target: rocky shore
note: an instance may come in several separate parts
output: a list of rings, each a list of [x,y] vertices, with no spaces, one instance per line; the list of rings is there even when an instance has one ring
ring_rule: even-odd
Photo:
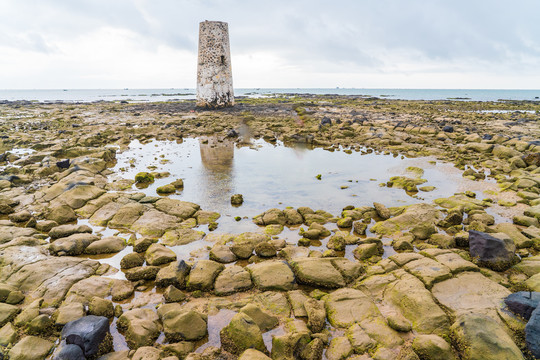
[[[216,111],[197,110],[193,101],[154,103],[103,102],[86,104],[7,102],[0,104],[0,359],[204,360],[211,359],[357,359],[540,359],[540,104],[536,102],[405,101],[349,96],[282,95],[260,99],[240,98],[233,108]],[[208,137],[217,142],[230,141],[237,147],[248,146],[253,139],[346,152],[380,152],[408,158],[427,156],[453,163],[466,178],[485,185],[485,191],[466,191],[431,201],[396,207],[362,201],[362,194],[345,204],[339,214],[307,207],[289,207],[285,198],[282,207],[249,214],[258,231],[219,231],[221,213],[171,196],[185,187],[177,176],[141,167],[134,178],[123,178],[113,171],[117,156],[132,142]],[[381,187],[402,189],[411,195],[432,189],[424,185],[423,168],[410,168],[410,176],[390,177]],[[160,177],[171,180],[151,195],[144,188]],[[239,194],[230,200],[238,207],[251,194]],[[180,259],[177,252],[184,247],[190,256]],[[118,264],[104,260],[118,256]],[[194,249],[202,241],[207,245]]]

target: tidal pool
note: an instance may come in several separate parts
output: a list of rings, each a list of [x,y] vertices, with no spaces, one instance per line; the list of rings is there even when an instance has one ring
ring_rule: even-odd
[[[433,158],[419,158],[409,159],[398,156],[375,153],[362,149],[348,153],[342,148],[330,151],[319,148],[310,149],[300,146],[292,147],[256,140],[249,146],[241,146],[229,141],[189,138],[179,142],[153,140],[143,145],[135,139],[124,152],[117,154],[117,163],[113,170],[115,178],[133,179],[138,172],[145,171],[170,172],[170,177],[158,179],[146,189],[132,188],[151,196],[158,196],[156,188],[181,178],[184,182],[184,189],[168,197],[198,203],[202,209],[220,212],[218,232],[238,233],[258,229],[250,220],[237,222],[233,219],[238,216],[250,218],[270,208],[278,208],[308,206],[315,210],[321,209],[338,216],[346,205],[363,206],[379,202],[389,206],[398,206],[421,202],[430,202],[437,198],[450,196],[457,192],[468,190],[483,190],[479,183],[462,177],[462,172],[449,163],[437,161]],[[435,186],[435,191],[410,194],[401,189],[380,186],[394,176],[402,175],[415,177],[406,170],[410,165],[424,169],[423,178],[428,181],[421,186]],[[232,194],[242,194],[244,199],[242,206],[234,207],[229,203]]]

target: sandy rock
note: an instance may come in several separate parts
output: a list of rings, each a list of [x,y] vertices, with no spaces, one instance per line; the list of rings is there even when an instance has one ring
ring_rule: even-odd
[[[459,349],[462,354],[462,359],[494,360],[503,359],[524,359],[523,355],[506,331],[498,322],[486,315],[471,313],[464,313],[457,318],[451,329],[453,336],[459,345]]]
[[[177,217],[160,211],[150,210],[152,211],[147,211],[142,215],[141,215],[137,221],[135,221],[131,227],[132,230],[138,232],[144,236],[153,237],[159,237],[163,235],[166,231],[176,227],[180,221]],[[168,199],[161,199],[164,200],[170,200]]]
[[[15,327],[10,323],[6,323],[1,329],[0,327],[0,346],[7,346],[10,344],[14,344],[17,339],[17,332]]]
[[[176,254],[170,249],[160,244],[151,244],[145,253],[145,259],[148,265],[155,266],[165,264],[176,260]]]
[[[341,336],[340,337],[336,337],[331,340],[326,352],[326,356],[328,360],[339,360],[348,358],[353,353],[353,349],[351,344],[347,338],[348,337]]]
[[[118,329],[124,333],[128,346],[132,349],[136,349],[142,346],[151,346],[159,336],[161,327],[159,323],[159,317],[153,310],[138,308],[124,312],[118,320],[117,325]]]
[[[92,234],[84,233],[77,233],[64,238],[56,239],[49,247],[50,252],[55,255],[60,256],[73,256],[82,254],[89,245],[94,242],[100,239],[98,236]]]
[[[55,325],[58,327],[62,327],[69,322],[73,321],[85,316],[85,312],[83,304],[78,302],[72,302],[70,303],[64,304],[58,308],[56,320]]]
[[[444,339],[439,336],[435,335],[427,335],[421,334],[416,336],[412,344],[413,349],[420,359],[431,360],[447,360],[458,359],[452,350],[451,346]]]
[[[123,238],[115,236],[108,236],[110,237],[105,237],[92,243],[86,247],[84,252],[87,254],[105,254],[116,253],[122,251],[126,246],[126,242]]]
[[[205,235],[205,233],[201,231],[197,231],[192,229],[184,229],[179,228],[166,231],[161,240],[161,243],[168,246],[174,246],[185,245],[202,239]]]
[[[92,233],[92,228],[86,225],[70,224],[62,225],[51,228],[48,235],[50,236],[52,240],[68,237],[68,236],[79,233]]]
[[[156,286],[161,287],[166,287],[172,285],[180,289],[185,287],[186,281],[191,268],[185,261],[181,260],[172,263],[165,267],[160,269],[156,277]]]
[[[251,277],[248,271],[240,266],[234,265],[233,266],[227,267],[217,276],[214,286],[215,293],[219,296],[222,296],[249,289],[252,287]]]
[[[19,341],[9,352],[9,359],[14,360],[38,360],[45,359],[54,345],[54,343],[40,338],[35,336],[26,336]]]
[[[217,277],[224,269],[224,265],[211,260],[198,260],[192,268],[190,272],[189,277],[187,281],[187,289],[208,291],[214,289],[214,282]]]
[[[116,279],[97,276],[92,276],[77,283],[70,288],[66,296],[66,302],[79,302],[88,305],[92,298],[95,296],[102,298],[106,298],[110,296],[113,301],[120,301],[129,297],[133,294],[134,290],[133,286],[130,281]]]
[[[511,293],[508,289],[489,279],[480,273],[476,272],[463,272],[452,278],[436,284],[433,286],[432,293],[438,302],[457,313],[472,311],[479,313],[485,313],[491,310],[498,309],[503,300]]]
[[[112,217],[108,223],[108,226],[112,228],[130,228],[139,218],[143,213],[145,208],[143,204],[137,203],[129,203],[119,208],[115,215]]]
[[[448,329],[450,325],[448,316],[437,304],[430,293],[421,281],[412,275],[408,274],[403,274],[399,280],[388,285],[384,293],[384,298],[399,309],[402,315],[410,321],[414,330],[423,333],[433,333],[441,335],[448,334]]]
[[[228,246],[219,244],[215,244],[210,251],[209,256],[210,260],[216,261],[222,263],[230,263],[236,261],[237,259],[236,255],[232,252]]]
[[[239,360],[271,360],[271,358],[267,356],[263,353],[257,350],[251,349],[247,349],[242,353],[238,359]]]
[[[345,286],[345,280],[341,274],[333,265],[331,259],[301,258],[290,261],[290,264],[296,276],[298,283],[315,286],[319,286],[329,288],[337,288]]]
[[[253,283],[258,289],[263,291],[268,290],[280,290],[285,291],[290,290],[294,287],[295,281],[294,274],[286,262],[275,260],[249,265],[247,268],[251,275]]]
[[[154,205],[157,209],[167,214],[175,216],[185,220],[186,219],[193,216],[200,208],[200,206],[196,204],[189,202],[166,198],[161,198],[163,199],[158,200]]]
[[[3,326],[8,323],[16,317],[20,310],[17,306],[16,306],[3,303],[0,303],[0,326]]]
[[[201,314],[194,311],[180,308],[176,308],[162,314],[161,319],[163,323],[163,328],[165,335],[169,342],[176,342],[182,340],[192,341],[201,339],[207,335],[207,316]]]
[[[442,264],[436,261],[426,257],[409,262],[403,266],[406,270],[420,279],[426,286],[429,290],[435,283],[442,281],[451,277],[451,272],[449,268]]]
[[[434,206],[427,204],[413,204],[415,205],[408,206],[402,214],[376,224],[371,229],[371,231],[384,235],[391,235],[414,227],[420,225],[426,225],[435,224],[441,217],[441,213]]]
[[[248,304],[239,310],[241,312],[247,314],[257,325],[261,331],[261,332],[265,332],[270,330],[278,326],[279,322],[278,318],[263,311],[257,306],[253,304]]]
[[[261,331],[255,322],[246,313],[239,313],[234,316],[229,324],[221,330],[220,334],[222,347],[227,351],[233,354],[240,354],[246,350],[252,348],[267,354],[267,350],[262,337]]]
[[[129,269],[135,267],[141,266],[143,265],[145,260],[143,256],[137,252],[133,252],[126,255],[121,259],[120,264],[121,269]]]
[[[91,300],[88,307],[88,313],[91,315],[100,316],[110,318],[114,317],[114,308],[113,303],[109,300],[94,296]]]

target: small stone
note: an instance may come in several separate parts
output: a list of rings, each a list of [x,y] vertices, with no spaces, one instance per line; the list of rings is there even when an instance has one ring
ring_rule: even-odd
[[[457,359],[457,357],[455,356],[449,343],[439,336],[434,334],[428,335],[420,334],[415,337],[411,346],[420,359],[439,360],[447,360]]]
[[[373,204],[378,216],[384,220],[385,220],[389,219],[391,215],[390,212],[387,207],[380,203],[374,202]]]
[[[164,292],[163,295],[166,303],[179,302],[186,300],[186,296],[183,292],[172,285],[169,285]]]
[[[399,313],[391,313],[387,318],[388,325],[393,329],[400,332],[407,332],[411,331],[412,327],[411,323],[404,316]]]
[[[133,252],[126,255],[121,259],[120,264],[121,269],[129,269],[135,267],[141,266],[143,265],[145,260],[143,256],[137,252]]]
[[[17,337],[17,333],[15,328],[12,324],[8,322],[0,329],[0,346],[7,346],[10,344],[12,344],[16,341]]]
[[[236,194],[231,196],[231,204],[237,206],[242,205],[243,201],[243,197],[242,194]]]
[[[90,315],[103,316],[111,319],[114,315],[114,308],[113,303],[109,300],[94,296],[91,300],[88,307],[88,312]]]
[[[272,257],[276,256],[276,248],[271,243],[267,242],[261,242],[255,246],[255,252],[258,256],[263,257]]]
[[[233,354],[240,354],[246,350],[252,348],[267,354],[267,350],[263,340],[262,334],[260,329],[251,317],[244,313],[240,312],[235,315],[234,316],[229,324],[221,330],[220,335],[223,349]]]
[[[36,317],[28,324],[27,329],[27,333],[31,335],[42,336],[47,335],[51,333],[53,329],[53,321],[49,316],[45,314],[41,314]]]

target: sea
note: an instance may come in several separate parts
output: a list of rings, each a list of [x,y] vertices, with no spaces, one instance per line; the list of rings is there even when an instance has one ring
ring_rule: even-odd
[[[234,96],[260,97],[271,96],[275,94],[288,94],[349,95],[408,100],[449,100],[472,101],[494,101],[517,100],[540,101],[540,90],[476,89],[390,89],[358,88],[237,88]],[[176,101],[194,99],[197,93],[194,88],[144,89],[125,89],[44,89],[0,90],[0,101],[66,102],[126,101],[131,102],[147,102]]]

